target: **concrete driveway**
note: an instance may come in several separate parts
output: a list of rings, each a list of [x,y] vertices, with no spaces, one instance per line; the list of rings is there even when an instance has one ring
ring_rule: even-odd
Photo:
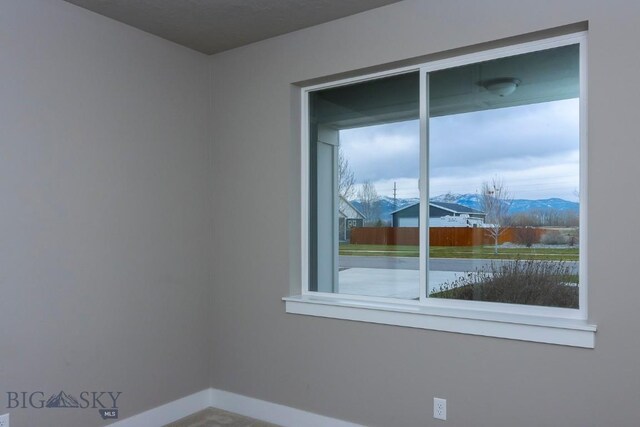
[[[419,299],[419,270],[397,269],[369,268],[351,268],[339,272],[339,293],[344,294],[399,298],[402,299]],[[432,288],[436,288],[446,282],[452,282],[466,273],[447,271],[429,271],[429,281]]]
[[[394,269],[419,270],[418,261],[418,257],[399,257],[377,256],[340,256],[339,259],[340,268],[358,268],[381,269]],[[466,259],[458,258],[431,258],[429,261],[429,271],[443,271],[466,272],[476,271],[483,268],[487,269],[493,263],[497,265],[510,262],[509,260]],[[564,263],[572,269],[573,274],[578,274],[578,262],[574,261],[568,261]]]
[[[414,257],[351,256],[340,256],[339,293],[354,295],[376,296],[406,299],[419,299],[419,271],[418,258]],[[436,288],[445,283],[451,283],[467,273],[489,268],[492,262],[498,264],[512,262],[508,260],[464,259],[441,258],[434,258],[429,261],[428,281],[430,289]],[[566,262],[576,275],[578,273],[578,262]]]

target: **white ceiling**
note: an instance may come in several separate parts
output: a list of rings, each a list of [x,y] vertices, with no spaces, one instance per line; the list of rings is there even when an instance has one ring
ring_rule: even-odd
[[[206,54],[212,54],[322,23],[400,1],[401,0],[64,0],[71,3]]]

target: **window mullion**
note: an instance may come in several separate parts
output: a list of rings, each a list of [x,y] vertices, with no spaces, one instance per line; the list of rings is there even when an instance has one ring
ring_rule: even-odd
[[[420,161],[419,190],[420,194],[419,241],[420,298],[419,299],[421,303],[426,303],[427,297],[428,271],[428,256],[429,244],[428,239],[429,235],[428,230],[428,199],[429,195],[428,182],[428,173],[427,169],[428,161],[428,114],[429,108],[428,104],[429,100],[428,87],[428,74],[425,68],[421,68],[420,73],[419,87],[420,93],[419,103],[420,139],[420,147],[419,151]]]

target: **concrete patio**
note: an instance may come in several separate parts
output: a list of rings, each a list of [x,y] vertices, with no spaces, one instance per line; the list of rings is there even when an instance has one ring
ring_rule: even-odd
[[[404,299],[419,299],[419,271],[411,269],[352,268],[351,268],[339,271],[339,293],[354,295],[389,297]],[[432,287],[437,287],[444,283],[453,281],[467,274],[466,272],[446,271],[431,271],[429,273],[429,281]]]

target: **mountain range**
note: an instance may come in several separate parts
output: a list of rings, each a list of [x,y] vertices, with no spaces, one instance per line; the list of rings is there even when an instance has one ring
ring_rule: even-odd
[[[579,212],[579,203],[565,200],[560,198],[534,199],[513,199],[509,211],[510,215],[527,212],[536,211],[559,211],[564,212],[568,211]],[[379,201],[380,215],[381,220],[386,222],[391,220],[391,213],[396,210],[406,207],[419,202],[419,198],[397,198],[394,203],[393,197],[382,196]],[[437,202],[456,203],[474,209],[481,210],[478,194],[453,194],[450,193],[433,197],[429,201]],[[357,209],[362,210],[362,204],[358,199],[350,201]]]

